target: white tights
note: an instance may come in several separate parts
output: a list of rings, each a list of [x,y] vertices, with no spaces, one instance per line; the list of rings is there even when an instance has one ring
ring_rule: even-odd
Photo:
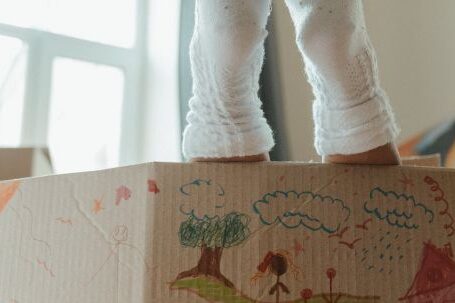
[[[261,102],[258,97],[259,79],[264,57],[264,41],[267,35],[266,27],[272,0],[197,0],[195,28],[190,48],[193,79],[193,96],[190,101],[190,111],[187,117],[188,124],[184,132],[183,151],[187,158],[210,158],[254,155],[270,151],[274,144],[272,131],[263,116]],[[373,149],[391,142],[396,138],[398,131],[388,98],[380,86],[375,54],[366,30],[361,0],[285,0],[296,28],[297,44],[304,60],[307,75],[315,96],[313,111],[315,126],[315,145],[319,155],[354,154]]]

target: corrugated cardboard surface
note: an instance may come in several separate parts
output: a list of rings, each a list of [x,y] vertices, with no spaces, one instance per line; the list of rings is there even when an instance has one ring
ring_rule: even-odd
[[[402,161],[403,165],[412,166],[436,167],[441,167],[442,162],[441,155],[439,154],[432,154],[434,155],[416,156],[402,158]]]
[[[455,185],[455,170],[413,167],[364,167],[278,163],[234,164],[175,164],[155,163],[105,171],[4,182],[0,184],[0,302],[129,302],[133,303],[152,302],[387,302],[450,302],[455,299],[455,264],[451,247],[454,243]]]

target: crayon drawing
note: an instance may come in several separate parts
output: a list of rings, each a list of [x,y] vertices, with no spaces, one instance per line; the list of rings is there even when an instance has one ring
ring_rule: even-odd
[[[253,203],[253,210],[263,225],[271,225],[278,224],[288,229],[295,229],[301,227],[314,232],[321,231],[329,234],[333,234],[339,231],[341,227],[349,218],[352,210],[342,200],[329,196],[325,196],[307,191],[301,192],[293,191],[277,191],[265,194],[262,199]],[[322,215],[327,213],[332,213],[337,220],[333,221],[326,221]]]
[[[414,279],[414,282],[407,292],[399,301],[410,303],[427,303],[425,302],[440,303],[455,302],[455,262],[453,258],[453,251],[450,243],[443,248],[438,248],[430,242],[424,244],[424,246],[420,268]]]

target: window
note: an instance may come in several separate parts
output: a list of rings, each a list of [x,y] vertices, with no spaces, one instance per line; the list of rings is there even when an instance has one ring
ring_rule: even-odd
[[[23,106],[25,83],[25,77],[27,54],[28,49],[26,44],[22,41],[18,39],[8,37],[0,36],[0,139],[3,144],[10,146],[18,145],[20,142]]]
[[[142,115],[146,91],[139,89],[144,86],[147,51],[148,20],[147,13],[148,0],[0,0],[0,146],[49,146],[57,172],[69,172],[104,168],[133,163],[141,159],[141,135],[139,130],[143,122]]]
[[[127,47],[133,47],[136,29],[136,0],[0,0],[0,22],[6,24],[12,25],[23,28],[32,28],[63,35],[106,44]]]
[[[124,83],[124,75],[119,69],[111,67],[69,59],[57,58],[53,64],[53,79],[51,85],[51,109],[49,121],[49,136],[48,140],[50,149],[57,155],[67,154],[67,150],[77,151],[77,155],[71,153],[64,157],[56,157],[53,164],[57,171],[68,171],[98,169],[115,166],[119,163],[119,151],[121,131],[120,127],[121,123],[122,100]]]

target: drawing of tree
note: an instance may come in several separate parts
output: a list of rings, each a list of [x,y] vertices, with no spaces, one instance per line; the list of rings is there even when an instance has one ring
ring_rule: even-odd
[[[223,217],[217,216],[210,217],[206,215],[201,218],[197,217],[193,212],[188,214],[188,219],[181,223],[179,231],[179,237],[181,245],[188,247],[196,248],[197,247],[201,249],[201,255],[197,265],[193,268],[178,275],[177,280],[179,280],[190,277],[207,276],[214,278],[222,282],[228,287],[234,288],[233,283],[226,278],[221,272],[220,268],[222,255],[224,249],[236,246],[244,242],[250,236],[250,231],[248,227],[250,219],[247,215],[236,212],[231,212]]]

